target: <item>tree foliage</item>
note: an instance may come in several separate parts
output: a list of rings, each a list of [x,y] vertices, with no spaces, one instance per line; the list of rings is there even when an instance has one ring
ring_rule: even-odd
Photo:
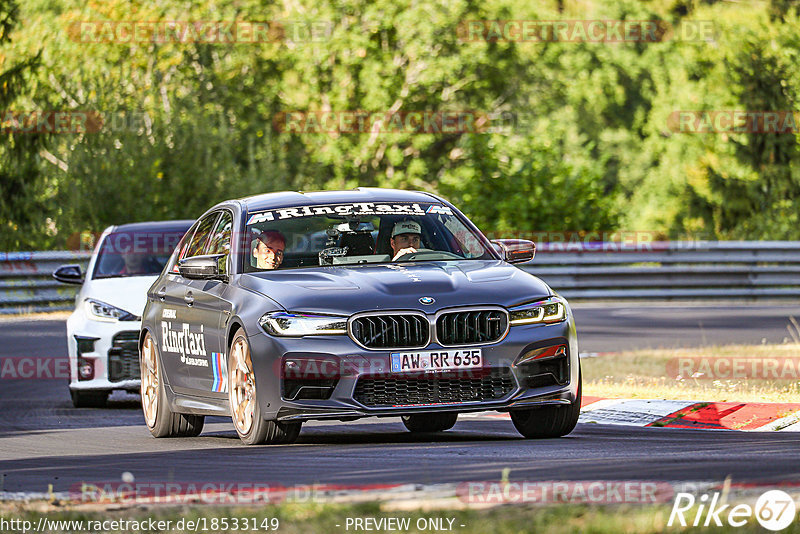
[[[0,131],[0,248],[11,249],[33,246],[48,230],[42,214],[46,212],[42,192],[43,170],[38,154],[45,144],[46,136]],[[41,52],[9,60],[4,51],[11,41],[13,31],[18,24],[19,6],[16,0],[0,0],[0,110],[9,110],[30,90],[30,78],[39,68]]]
[[[753,4],[691,0],[656,1],[546,0],[529,5],[508,0],[443,0],[428,2],[373,0],[270,3],[259,0],[146,1],[0,0],[0,109],[93,111],[105,117],[101,131],[49,136],[3,132],[0,147],[0,242],[5,250],[64,247],[74,233],[131,221],[196,217],[216,201],[270,191],[382,186],[428,190],[450,198],[485,231],[493,233],[630,229],[654,231],[664,237],[800,239],[797,133],[686,134],[670,129],[669,116],[677,110],[797,110],[800,85],[798,6],[789,0]],[[650,20],[675,30],[664,42],[526,42],[461,39],[459,30],[469,20]],[[304,133],[274,127],[282,113],[331,111],[472,112],[492,118],[491,127],[478,132]],[[289,38],[253,43],[94,41],[80,38],[81,21],[284,21]],[[714,40],[688,38],[685,30],[712,20]],[[324,30],[309,39],[291,39],[291,28]]]

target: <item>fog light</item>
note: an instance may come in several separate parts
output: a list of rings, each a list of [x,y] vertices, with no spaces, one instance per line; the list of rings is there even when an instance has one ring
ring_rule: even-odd
[[[323,357],[306,356],[302,357],[292,357],[284,358],[282,368],[282,398],[292,401],[299,400],[322,400],[329,399],[338,382],[339,376],[339,359],[330,357]]]
[[[78,374],[79,380],[90,380],[94,378],[94,365],[93,361],[89,360],[79,359],[78,366]]]
[[[550,346],[532,350],[525,353],[517,358],[514,364],[516,366],[536,360],[541,360],[566,356],[567,352],[567,345],[558,345],[556,346]]]
[[[285,358],[282,370],[282,378],[295,379],[299,378],[314,379],[322,379],[339,378],[340,374],[339,364],[339,360],[334,358],[316,357],[304,357],[300,358]]]

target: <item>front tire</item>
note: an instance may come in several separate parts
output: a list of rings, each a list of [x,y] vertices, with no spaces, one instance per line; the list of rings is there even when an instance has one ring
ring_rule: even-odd
[[[411,433],[429,433],[445,431],[451,428],[456,424],[458,415],[457,413],[431,413],[427,414],[417,414],[402,416],[402,422]]]
[[[257,395],[255,374],[253,370],[252,361],[248,340],[243,329],[240,328],[235,334],[229,353],[228,364],[228,387],[231,416],[235,428],[242,442],[247,445],[270,444],[289,444],[295,442],[301,430],[302,423],[283,423],[276,421],[267,421],[263,419]]]
[[[579,379],[576,399],[568,406],[551,406],[522,410],[514,410],[510,413],[512,421],[517,430],[526,438],[555,438],[567,435],[575,428],[580,414],[582,391],[582,376],[579,369]]]
[[[200,434],[204,425],[204,416],[176,413],[172,412],[168,406],[158,350],[149,331],[145,336],[142,346],[140,366],[141,372],[141,396],[143,412],[146,424],[152,435],[157,438],[172,437],[194,437]]]

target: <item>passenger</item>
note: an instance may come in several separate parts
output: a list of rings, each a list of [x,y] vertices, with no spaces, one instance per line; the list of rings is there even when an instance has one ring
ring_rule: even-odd
[[[261,233],[257,238],[253,247],[252,254],[255,261],[255,267],[259,269],[268,270],[273,270],[278,268],[283,262],[286,239],[279,231],[269,230]]]
[[[421,244],[421,227],[419,223],[412,221],[400,221],[395,224],[392,231],[390,244],[394,255],[391,261],[395,261],[403,255],[417,252]]]

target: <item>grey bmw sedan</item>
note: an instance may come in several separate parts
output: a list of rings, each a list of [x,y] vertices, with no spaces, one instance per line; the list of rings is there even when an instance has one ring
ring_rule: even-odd
[[[349,420],[371,416],[399,416],[410,432],[441,432],[454,427],[459,413],[493,410],[507,411],[520,434],[531,439],[565,436],[575,427],[580,410],[581,380],[574,318],[566,301],[536,277],[511,264],[533,260],[535,244],[522,240],[488,240],[457,208],[442,198],[423,192],[363,188],[347,191],[273,193],[219,203],[202,215],[186,233],[148,293],[139,341],[144,418],[154,437],[196,436],[202,431],[205,415],[229,415],[240,438],[247,444],[290,443],[296,439],[305,420]]]

